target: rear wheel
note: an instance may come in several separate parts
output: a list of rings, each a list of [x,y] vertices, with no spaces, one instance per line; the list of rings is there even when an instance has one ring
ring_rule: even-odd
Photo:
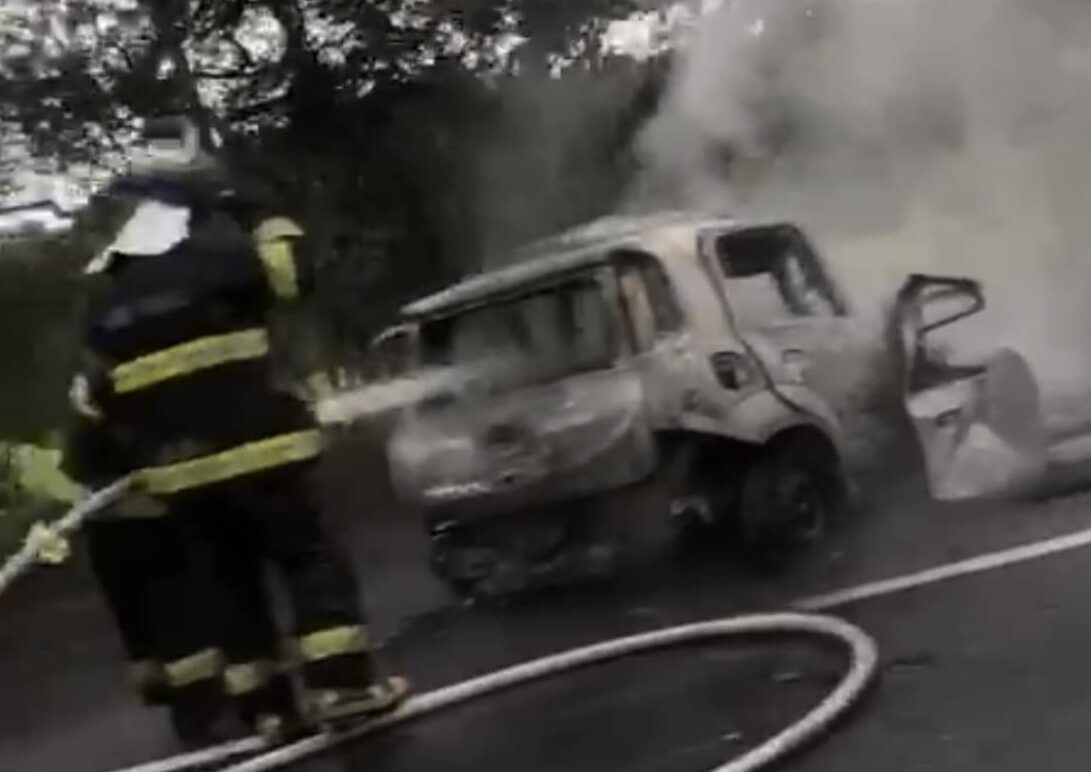
[[[842,508],[845,488],[836,454],[825,438],[809,435],[788,436],[770,443],[749,468],[743,481],[738,518],[739,533],[743,546],[749,555],[764,560],[772,557],[781,558],[818,540]]]

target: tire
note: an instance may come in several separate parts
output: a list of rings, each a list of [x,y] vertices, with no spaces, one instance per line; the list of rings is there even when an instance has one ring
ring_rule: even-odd
[[[458,537],[447,535],[443,539],[433,540],[431,554],[431,567],[434,574],[444,582],[455,596],[461,599],[481,599],[489,594],[486,589],[499,571],[500,560],[495,551],[484,545],[474,543],[465,538],[463,533]]]
[[[566,521],[546,515],[536,521],[509,516],[496,521],[463,526],[451,529],[441,535],[433,534],[431,562],[433,571],[458,596],[465,599],[493,602],[506,601],[533,589],[537,580],[536,567],[555,560],[571,546],[574,536],[571,525]]]
[[[764,562],[771,558],[779,561],[819,540],[844,507],[845,487],[836,453],[823,438],[805,435],[787,437],[771,442],[749,468],[743,480],[738,518],[738,530],[741,544],[748,555]]]
[[[672,550],[679,559],[706,554],[713,555],[722,552],[723,545],[736,541],[733,537],[738,514],[744,470],[749,464],[754,452],[749,446],[744,447],[724,442],[711,442],[696,446],[683,477],[661,482],[658,490],[662,501],[662,509],[668,513]],[[671,508],[679,499],[693,497],[703,508],[679,512]]]

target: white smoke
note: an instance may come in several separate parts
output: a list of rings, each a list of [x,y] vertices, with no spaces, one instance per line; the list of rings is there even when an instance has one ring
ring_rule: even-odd
[[[1054,404],[1091,405],[1091,217],[1091,5],[1074,0],[732,0],[703,22],[658,114],[641,137],[639,149],[647,172],[636,195],[662,204],[751,211],[788,217],[808,225],[851,291],[873,309],[910,270],[972,275],[985,281],[991,311],[978,327],[982,345],[1011,344],[1029,357]],[[749,185],[739,185],[738,166],[726,177],[724,148],[762,162],[765,172]]]

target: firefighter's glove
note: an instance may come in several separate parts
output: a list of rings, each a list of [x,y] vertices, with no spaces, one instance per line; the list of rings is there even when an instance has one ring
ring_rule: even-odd
[[[329,408],[322,408],[336,392],[332,379],[326,373],[320,372],[309,376],[301,383],[296,386],[294,390],[295,396],[305,404],[313,419],[322,424],[324,411]]]
[[[114,512],[117,517],[129,519],[148,519],[161,517],[167,514],[167,508],[164,502],[157,498],[138,490],[134,490],[128,493],[116,503]]]
[[[67,538],[60,533],[54,526],[37,521],[30,529],[26,537],[26,543],[34,553],[40,563],[48,565],[58,565],[64,563],[69,557],[71,553],[71,545]]]
[[[336,392],[333,382],[329,375],[323,372],[317,372],[306,377],[303,382],[296,386],[295,393],[297,397],[313,406],[322,401],[331,397]]]

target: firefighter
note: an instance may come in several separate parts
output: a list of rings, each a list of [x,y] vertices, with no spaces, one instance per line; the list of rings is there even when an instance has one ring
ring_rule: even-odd
[[[140,499],[164,506],[166,517],[149,516],[145,522],[171,523],[183,537],[155,547],[165,552],[146,608],[154,661],[161,665],[167,702],[188,727],[208,728],[219,713],[218,695],[227,692],[246,719],[268,736],[283,737],[308,721],[330,722],[392,710],[409,689],[402,677],[380,678],[372,661],[366,628],[350,564],[324,530],[307,480],[323,446],[309,407],[298,395],[272,387],[268,317],[273,308],[301,299],[313,283],[303,230],[288,218],[272,216],[263,206],[242,206],[192,121],[176,119],[149,123],[146,144],[127,175],[115,181],[105,194],[120,226],[111,244],[91,260],[86,270],[104,284],[91,301],[84,335],[85,361],[74,392],[84,420],[73,440],[70,469],[79,482],[90,484],[129,474]],[[304,679],[303,716],[297,711],[261,570],[268,564],[281,576],[292,610],[291,657]],[[215,589],[203,590],[206,575]]]

